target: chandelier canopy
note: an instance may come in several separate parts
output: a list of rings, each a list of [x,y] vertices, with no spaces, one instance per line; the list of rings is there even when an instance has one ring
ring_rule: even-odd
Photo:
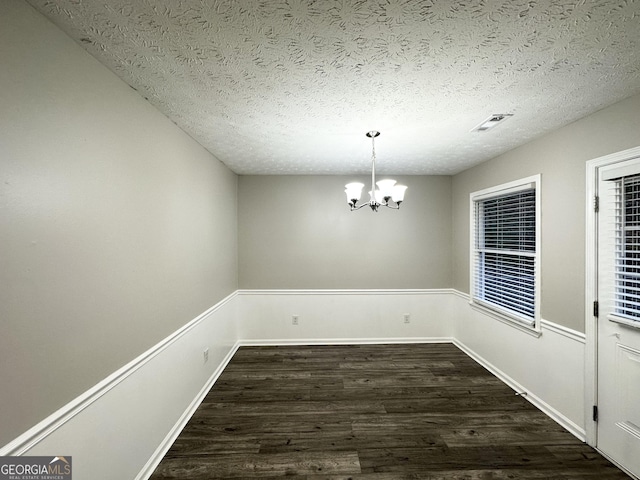
[[[383,206],[394,209],[399,209],[400,205],[404,201],[404,196],[407,186],[396,184],[396,181],[391,179],[384,179],[376,182],[375,169],[376,154],[375,151],[375,138],[381,134],[377,131],[370,131],[365,134],[372,140],[372,161],[371,190],[368,192],[370,196],[369,202],[358,204],[364,187],[364,183],[355,182],[347,184],[345,190],[347,201],[352,211],[357,210],[367,205],[371,206],[372,211],[377,212],[379,207]]]

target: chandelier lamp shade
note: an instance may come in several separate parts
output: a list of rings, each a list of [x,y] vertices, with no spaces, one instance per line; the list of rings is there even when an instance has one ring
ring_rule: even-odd
[[[363,183],[355,182],[347,184],[345,190],[347,201],[352,211],[357,210],[369,204],[372,211],[377,212],[380,206],[395,209],[399,209],[400,205],[403,201],[407,186],[397,184],[395,180],[389,179],[384,179],[376,182],[375,163],[376,159],[375,144],[375,138],[379,136],[381,132],[375,131],[370,131],[365,134],[372,140],[372,159],[371,190],[369,191],[370,201],[358,204],[362,195],[362,191],[365,185]]]

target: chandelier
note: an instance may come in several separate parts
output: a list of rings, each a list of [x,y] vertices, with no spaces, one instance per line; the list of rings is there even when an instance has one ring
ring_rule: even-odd
[[[396,184],[396,180],[386,179],[376,182],[375,169],[375,162],[376,158],[375,149],[375,138],[381,134],[377,131],[370,131],[365,134],[372,140],[372,164],[371,185],[370,198],[369,202],[358,204],[365,184],[357,182],[350,183],[346,185],[345,191],[351,211],[360,209],[366,205],[370,206],[373,212],[377,212],[379,207],[383,206],[394,209],[399,209],[401,203],[402,203],[407,186]]]

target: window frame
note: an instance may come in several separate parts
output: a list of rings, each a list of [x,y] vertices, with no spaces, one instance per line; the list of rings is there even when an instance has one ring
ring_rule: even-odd
[[[538,174],[470,193],[469,213],[470,235],[469,275],[470,279],[470,304],[473,308],[502,322],[528,333],[538,336],[541,332],[541,317],[540,312],[541,296],[541,207],[540,203],[541,191],[541,175]],[[534,270],[534,303],[533,308],[534,314],[533,319],[519,315],[498,305],[485,302],[476,297],[477,285],[475,272],[476,266],[476,239],[478,234],[476,220],[476,206],[478,202],[526,190],[535,189],[535,241]]]
[[[611,184],[611,189],[616,190],[614,202],[620,206],[614,207],[615,212],[612,214],[614,226],[614,239],[605,247],[610,248],[614,266],[611,270],[613,278],[613,297],[612,301],[616,306],[619,301],[620,290],[619,279],[620,272],[617,267],[617,261],[621,259],[620,254],[621,242],[624,236],[624,229],[619,227],[624,227],[624,220],[620,224],[621,219],[618,214],[625,218],[626,212],[624,205],[625,201],[624,181],[629,178],[640,176],[640,157],[635,157],[625,161],[610,164],[600,167],[601,173],[601,181]],[[616,307],[614,311],[607,314],[607,319],[613,322],[622,324],[636,329],[640,328],[640,319],[635,320],[619,312]],[[599,191],[599,196],[608,194],[604,191]]]

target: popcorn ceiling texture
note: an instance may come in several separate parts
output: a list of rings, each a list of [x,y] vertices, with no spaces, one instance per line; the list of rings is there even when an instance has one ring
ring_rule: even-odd
[[[364,133],[375,128],[383,133],[375,142],[380,174],[454,174],[640,91],[640,0],[591,1],[543,0],[95,0],[27,0],[237,174],[352,174],[369,172],[371,145]],[[486,134],[468,132],[494,112],[516,115]]]

